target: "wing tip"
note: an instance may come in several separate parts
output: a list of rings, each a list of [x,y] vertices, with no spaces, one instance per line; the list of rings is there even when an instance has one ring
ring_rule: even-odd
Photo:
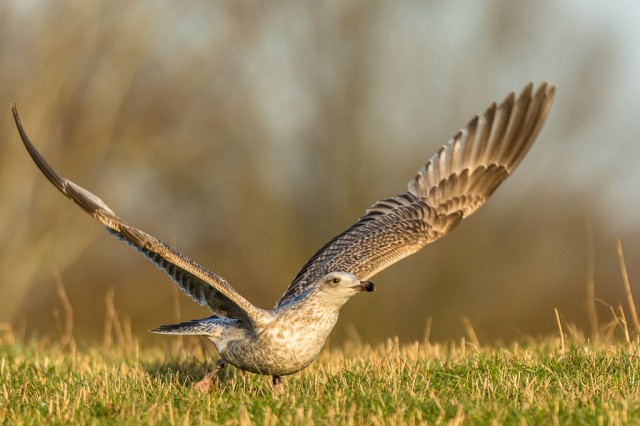
[[[539,84],[535,92],[534,97],[541,96],[546,98],[547,103],[551,103],[554,99],[557,88],[557,86],[551,83],[546,80],[542,80]],[[533,91],[532,90],[535,85],[534,83],[530,81],[523,90],[523,94],[525,90]]]

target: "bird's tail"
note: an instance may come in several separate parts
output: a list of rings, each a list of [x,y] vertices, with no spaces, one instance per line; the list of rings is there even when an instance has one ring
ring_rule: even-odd
[[[214,316],[208,318],[173,324],[162,325],[154,329],[150,330],[150,332],[158,334],[185,335],[210,335],[214,334],[221,329],[222,324],[220,324],[221,318]]]

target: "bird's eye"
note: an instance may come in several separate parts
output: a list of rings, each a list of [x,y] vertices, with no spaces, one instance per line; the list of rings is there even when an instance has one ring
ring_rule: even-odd
[[[336,277],[335,276],[332,280],[333,285],[334,284],[338,284],[340,282],[340,278]]]

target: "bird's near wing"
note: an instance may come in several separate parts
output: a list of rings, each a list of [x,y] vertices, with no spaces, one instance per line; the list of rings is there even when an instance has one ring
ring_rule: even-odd
[[[294,299],[319,278],[332,271],[351,272],[363,281],[399,260],[414,253],[449,232],[464,218],[476,211],[502,182],[511,174],[531,147],[549,112],[556,88],[544,82],[534,92],[532,83],[528,84],[517,98],[513,92],[499,105],[491,104],[482,116],[476,116],[431,158],[408,185],[408,191],[400,195],[376,202],[355,224],[322,247],[302,268],[276,306],[281,306]]]
[[[215,315],[242,320],[248,324],[254,324],[262,320],[266,312],[255,307],[239,294],[221,277],[213,273],[176,250],[152,236],[130,225],[119,217],[98,197],[85,189],[57,174],[33,146],[25,132],[18,115],[16,106],[12,105],[12,111],[17,127],[23,142],[30,155],[40,170],[55,187],[81,207],[86,212],[105,226],[110,232],[133,246],[163,270],[175,281],[184,292],[201,305],[207,305]]]

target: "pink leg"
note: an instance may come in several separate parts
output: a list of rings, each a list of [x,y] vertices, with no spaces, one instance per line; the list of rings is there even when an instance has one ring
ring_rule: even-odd
[[[215,384],[213,379],[221,369],[225,366],[226,362],[221,358],[216,365],[213,371],[205,375],[203,379],[195,384],[194,387],[204,394],[214,389]]]
[[[279,394],[280,394],[284,393],[284,389],[282,384],[282,380],[280,376],[272,376],[272,381],[274,393]]]

